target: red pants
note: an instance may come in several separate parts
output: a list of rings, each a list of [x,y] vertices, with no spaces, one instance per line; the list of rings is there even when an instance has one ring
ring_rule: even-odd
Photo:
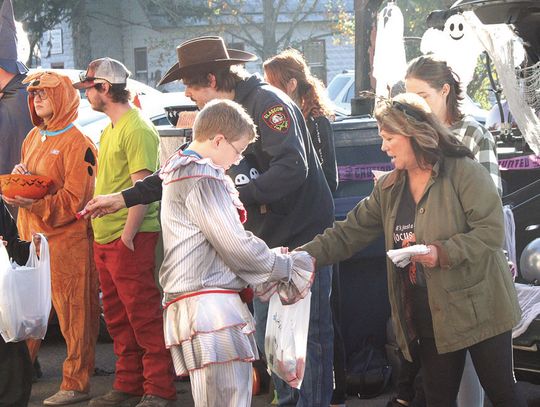
[[[135,235],[133,252],[119,239],[104,245],[94,243],[95,262],[99,273],[105,319],[110,333],[114,341],[114,351],[117,357],[114,389],[136,395],[149,394],[172,400],[176,398],[176,391],[173,383],[172,364],[171,356],[164,343],[161,297],[154,279],[155,248],[158,237],[158,232],[148,233],[141,232]]]

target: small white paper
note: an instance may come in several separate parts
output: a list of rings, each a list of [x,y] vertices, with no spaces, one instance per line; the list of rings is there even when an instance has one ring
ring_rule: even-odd
[[[395,265],[402,268],[409,264],[412,256],[417,255],[421,255],[429,253],[430,249],[425,245],[421,244],[419,245],[415,245],[399,249],[392,249],[387,252],[388,257],[392,260]]]

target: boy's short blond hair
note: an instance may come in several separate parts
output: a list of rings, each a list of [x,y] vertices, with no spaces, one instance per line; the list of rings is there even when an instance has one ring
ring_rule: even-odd
[[[228,140],[232,142],[247,137],[251,142],[257,138],[256,127],[252,119],[241,105],[233,101],[224,99],[217,99],[208,102],[198,114],[195,120],[193,127],[194,139],[200,141],[205,141],[213,138],[216,134],[221,134]]]

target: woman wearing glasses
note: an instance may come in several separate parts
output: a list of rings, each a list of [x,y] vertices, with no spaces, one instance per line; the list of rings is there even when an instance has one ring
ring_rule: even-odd
[[[493,405],[500,407],[521,407],[526,405],[517,392],[512,372],[511,329],[519,321],[520,313],[515,290],[502,249],[504,234],[502,207],[496,188],[487,173],[471,154],[431,112],[425,101],[419,96],[407,93],[376,105],[375,114],[383,141],[381,149],[390,156],[395,170],[379,179],[371,195],[358,204],[342,222],[337,222],[311,242],[301,247],[315,257],[318,265],[330,264],[348,258],[381,235],[385,236],[386,250],[396,249],[416,244],[425,244],[429,250],[427,254],[412,256],[409,264],[401,268],[387,260],[388,284],[392,315],[397,340],[406,357],[410,359],[409,344],[418,339],[427,405],[431,407],[450,407],[454,405],[465,360],[466,350],[470,352],[478,375]]]
[[[48,237],[50,249],[52,300],[67,347],[67,356],[63,366],[63,379],[59,392],[43,401],[45,405],[62,405],[75,403],[89,398],[89,381],[94,369],[94,351],[98,328],[97,279],[92,261],[90,232],[88,220],[76,218],[75,214],[83,208],[93,194],[97,166],[95,145],[74,125],[80,100],[78,91],[74,89],[68,77],[52,72],[37,72],[27,77],[29,97],[28,102],[34,127],[27,136],[23,144],[20,163],[15,166],[13,173],[44,175],[52,179],[53,185],[45,197],[37,200],[20,197],[11,198],[3,197],[7,203],[19,207],[18,225],[22,240],[30,240],[32,232],[42,232]],[[35,359],[41,341],[32,340],[28,342],[31,358]]]

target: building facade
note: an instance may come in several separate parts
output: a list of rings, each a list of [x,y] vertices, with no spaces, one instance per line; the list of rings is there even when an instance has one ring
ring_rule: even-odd
[[[240,20],[230,14],[223,13],[198,19],[190,18],[177,22],[161,10],[145,7],[137,0],[86,0],[84,6],[84,17],[67,22],[46,33],[41,43],[41,67],[46,68],[84,68],[90,60],[105,56],[121,60],[131,70],[134,79],[155,86],[165,72],[176,60],[176,46],[188,39],[204,35],[221,35],[230,47],[261,54],[242,39],[248,36],[262,43],[262,30],[247,26],[247,33],[238,27]],[[294,28],[290,36],[290,45],[303,51],[313,71],[326,83],[342,70],[354,68],[354,46],[343,41],[336,43],[336,34],[332,32],[332,26],[325,1],[320,1],[316,8]],[[297,2],[290,2],[280,11],[276,25],[276,39],[287,34],[295,20]],[[243,7],[255,23],[262,23],[264,17],[261,8],[261,1],[247,1]],[[246,64],[249,72],[261,72],[262,62],[260,58],[257,62]],[[178,84],[166,85],[165,90],[178,90]],[[353,5],[351,0],[343,3],[352,13]]]

